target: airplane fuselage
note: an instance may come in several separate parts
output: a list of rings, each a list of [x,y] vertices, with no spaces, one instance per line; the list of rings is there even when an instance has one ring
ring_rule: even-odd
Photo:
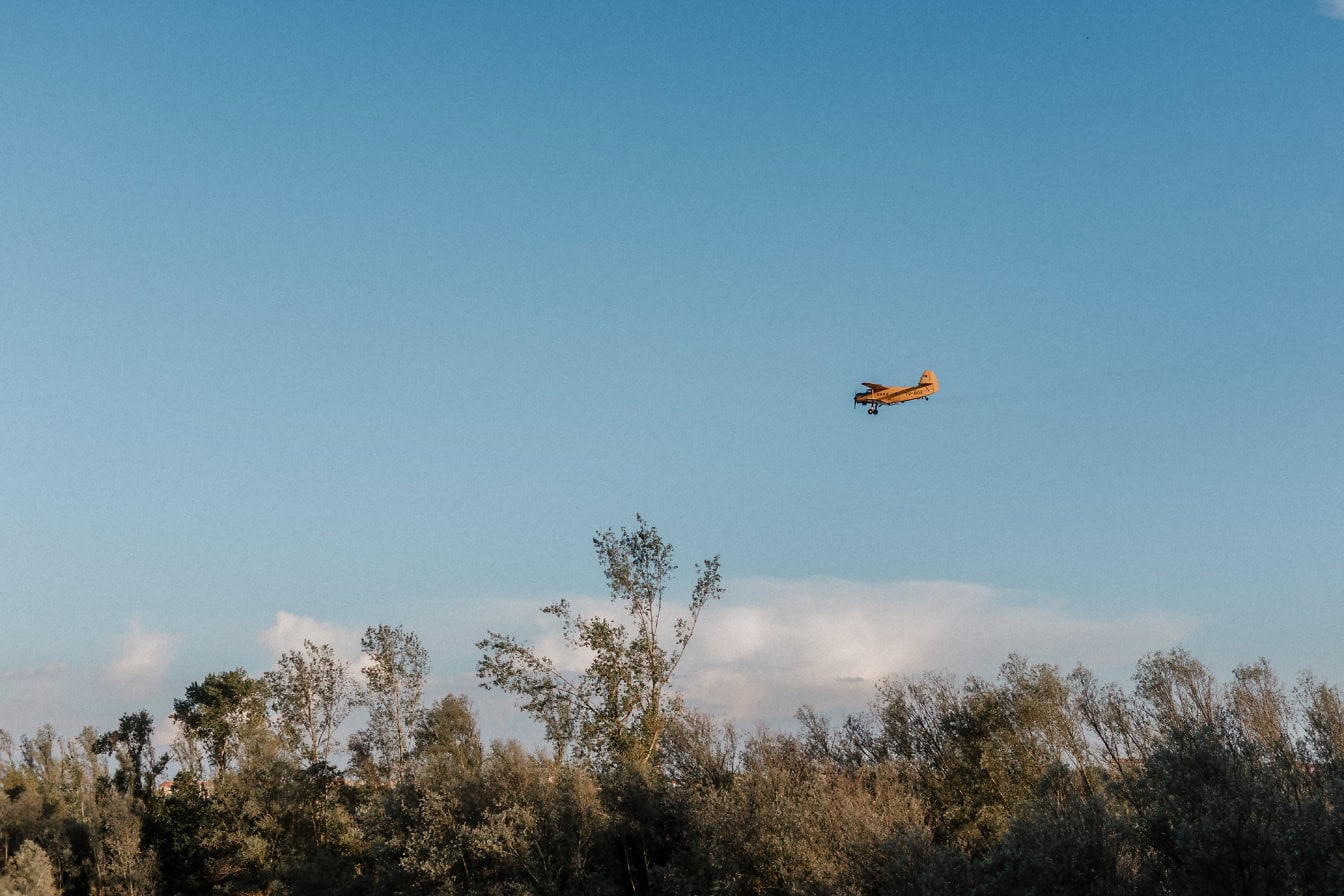
[[[856,393],[854,399],[855,405],[862,404],[870,405],[868,412],[875,415],[879,406],[897,404],[922,398],[926,399],[939,390],[937,376],[930,370],[925,370],[922,375],[918,384],[914,386],[899,386],[889,387],[874,383],[863,383],[868,389],[864,392]]]

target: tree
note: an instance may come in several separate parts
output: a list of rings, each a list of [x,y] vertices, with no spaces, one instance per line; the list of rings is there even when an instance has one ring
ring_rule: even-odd
[[[215,892],[211,872],[211,852],[212,828],[217,817],[203,783],[192,770],[183,769],[175,777],[168,797],[152,802],[146,822],[144,841],[153,850],[167,892],[187,896],[203,896]]]
[[[1344,764],[1344,703],[1337,688],[1322,683],[1309,673],[1302,673],[1295,693],[1304,718],[1303,748],[1310,760],[1325,766],[1338,767]]]
[[[337,658],[332,647],[305,640],[303,651],[291,650],[282,655],[276,669],[265,674],[264,679],[284,739],[309,765],[329,762],[332,751],[338,747],[336,732],[356,704],[357,695],[349,674],[349,664]]]
[[[414,756],[431,777],[443,776],[460,777],[478,773],[483,759],[483,748],[470,700],[463,695],[448,695],[441,699],[422,715],[414,731]]]
[[[94,747],[98,753],[115,757],[120,765],[112,780],[119,789],[141,800],[147,799],[170,760],[167,753],[155,756],[152,742],[154,727],[153,717],[144,709],[123,715],[116,730],[100,735]]]
[[[694,786],[721,788],[729,786],[739,765],[741,751],[737,729],[732,721],[718,722],[703,712],[688,710],[672,722],[663,740],[662,753],[665,771],[670,780],[681,786],[690,787]]]
[[[742,752],[742,766],[727,783],[710,782],[674,790],[687,803],[688,829],[679,853],[664,872],[681,892],[739,894],[782,893],[804,894],[902,892],[881,885],[888,881],[893,840],[921,833],[920,807],[900,779],[893,764],[846,768],[818,750],[821,718],[813,714],[805,725],[812,726],[799,738],[761,732],[748,740]]]
[[[1310,672],[1303,672],[1294,691],[1300,713],[1301,733],[1298,751],[1303,761],[1299,778],[1307,784],[1304,814],[1315,823],[1303,825],[1293,844],[1300,867],[1312,869],[1319,882],[1310,892],[1344,892],[1344,855],[1336,844],[1344,843],[1344,704],[1337,689],[1318,680]],[[1301,836],[1315,832],[1315,837]]]
[[[12,770],[4,779],[4,790],[0,792],[0,870],[9,861],[14,851],[24,840],[34,835],[39,828],[43,817],[44,802],[36,789],[29,786],[25,776],[16,770]]]
[[[1090,670],[1079,664],[1069,676],[1073,708],[1092,745],[1092,764],[1103,768],[1120,780],[1131,778],[1134,772],[1134,761],[1147,753],[1148,732],[1135,701],[1114,682],[1102,683]]]
[[[368,628],[360,644],[371,662],[362,670],[367,680],[365,698],[369,711],[369,724],[353,739],[352,748],[371,765],[374,774],[399,784],[405,779],[411,748],[412,735],[423,716],[422,698],[424,682],[428,669],[428,655],[415,634],[397,626],[380,625]]]
[[[1135,782],[1126,791],[1144,847],[1139,891],[1192,894],[1257,894],[1307,892],[1297,884],[1302,871],[1316,873],[1316,862],[1309,868],[1295,868],[1294,857],[1304,838],[1316,832],[1302,829],[1287,766],[1268,753],[1258,739],[1247,736],[1235,726],[1191,721],[1175,725],[1158,741]]]
[[[141,813],[145,805],[131,794],[104,789],[100,800],[97,844],[96,848],[98,891],[107,894],[124,894],[128,896],[152,892],[157,873],[157,862],[153,850],[145,849],[143,843],[144,824]]]
[[[510,636],[492,632],[476,646],[484,652],[476,670],[485,688],[497,687],[523,698],[522,709],[543,724],[559,758],[573,754],[646,768],[656,764],[660,743],[670,718],[681,710],[680,698],[669,692],[669,685],[691,639],[704,604],[723,595],[717,555],[698,567],[687,616],[675,620],[672,646],[666,648],[660,640],[664,593],[673,570],[672,547],[638,515],[636,531],[599,532],[593,542],[614,604],[620,604],[632,628],[605,618],[581,616],[564,599],[542,609],[561,621],[565,644],[592,657],[586,669],[575,674],[560,670],[555,661]]]
[[[1143,716],[1154,733],[1165,733],[1182,726],[1197,725],[1211,726],[1217,724],[1220,695],[1218,684],[1202,663],[1182,647],[1168,651],[1151,653],[1142,658],[1135,674],[1136,693]]]
[[[404,826],[406,840],[400,866],[412,876],[432,883],[437,892],[456,893],[454,881],[469,883],[474,860],[466,844],[473,822],[479,822],[486,798],[480,780],[485,755],[470,702],[465,696],[448,695],[433,705],[421,718],[414,733],[414,804]]]
[[[1287,694],[1267,660],[1262,657],[1256,663],[1238,666],[1234,670],[1234,682],[1229,691],[1231,709],[1234,719],[1246,736],[1253,738],[1269,753],[1291,759],[1293,751],[1291,729],[1293,725],[1292,708]]]
[[[203,741],[216,773],[224,772],[237,756],[244,738],[264,725],[265,713],[264,681],[250,677],[241,667],[227,672],[208,674],[202,682],[189,684],[183,698],[175,700],[173,718],[180,724],[188,737]]]
[[[1032,665],[1016,654],[1001,666],[996,683],[972,676],[959,689],[950,677],[928,674],[916,679],[890,678],[880,683],[873,712],[878,730],[848,722],[840,754],[890,757],[903,766],[924,803],[936,841],[974,854],[992,847],[1032,799],[1037,784],[1052,770],[1063,767],[1077,769],[1081,786],[1089,788],[1096,772],[1088,768],[1091,752],[1086,726],[1075,711],[1070,682],[1053,665]]]
[[[1136,852],[1125,817],[1102,795],[1081,793],[1069,771],[1057,767],[1040,782],[1036,798],[1020,813],[979,870],[976,896],[1003,896],[1026,893],[1086,894],[1090,896],[1121,896],[1135,892]]]
[[[412,857],[439,858],[434,881],[443,887],[447,871],[474,867],[475,892],[550,894],[608,892],[595,886],[604,868],[598,866],[598,848],[609,820],[602,804],[597,781],[588,769],[560,764],[551,758],[526,753],[516,741],[494,743],[483,763],[478,799],[481,805],[472,825],[462,827],[446,845],[456,839],[463,858],[449,852],[437,857],[425,851],[423,842],[413,842]],[[435,867],[426,863],[423,872],[435,872]]]
[[[4,874],[0,876],[0,896],[59,896],[60,891],[56,884],[54,867],[46,853],[37,843],[30,840],[22,844]]]

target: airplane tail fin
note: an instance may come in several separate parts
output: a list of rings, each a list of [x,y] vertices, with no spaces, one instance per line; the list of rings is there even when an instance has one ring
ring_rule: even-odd
[[[936,376],[932,370],[925,370],[922,374],[919,383],[920,386],[931,386],[931,392],[937,392],[939,387],[938,380]]]

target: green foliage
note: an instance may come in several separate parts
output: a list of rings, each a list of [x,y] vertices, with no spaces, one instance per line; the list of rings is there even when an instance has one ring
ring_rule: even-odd
[[[607,819],[595,777],[582,767],[561,764],[549,758],[527,753],[515,742],[493,745],[481,776],[477,821],[465,831],[464,842],[482,884],[502,892],[533,892],[541,894],[576,892],[588,876],[593,856]]]
[[[413,734],[413,756],[419,770],[418,775],[423,781],[448,777],[456,779],[478,773],[483,759],[483,748],[469,699],[460,695],[448,695],[438,701],[420,717]]]
[[[1058,767],[1087,768],[1090,758],[1086,731],[1075,711],[1068,681],[1051,665],[1030,666],[1022,657],[1012,656],[1001,668],[997,683],[972,677],[960,688],[949,677],[929,675],[914,679],[890,678],[880,684],[871,725],[851,724],[852,754],[884,756],[898,763],[927,811],[926,820],[937,841],[976,856],[991,848],[1003,836],[1044,777]]]
[[[63,740],[47,725],[31,736],[0,739],[0,833],[7,886],[75,894],[588,894],[963,894],[1332,893],[1344,889],[1344,706],[1337,690],[1305,674],[1289,693],[1265,660],[1238,667],[1225,685],[1183,650],[1152,654],[1140,660],[1131,689],[1011,656],[993,680],[932,675],[884,680],[869,711],[836,725],[804,706],[795,734],[760,730],[743,739],[733,726],[682,709],[665,689],[653,754],[619,752],[651,731],[635,711],[617,728],[574,728],[594,745],[572,752],[611,761],[571,763],[499,742],[484,750],[469,700],[453,694],[421,708],[425,657],[414,635],[383,626],[365,639],[375,661],[368,685],[383,707],[361,737],[371,746],[357,777],[313,758],[330,742],[287,717],[304,704],[274,695],[295,682],[271,678],[275,718],[265,716],[263,683],[238,670],[205,677],[176,706],[181,727],[210,755],[210,778],[183,769],[166,796],[154,786],[165,758],[152,749],[153,720],[144,711],[123,716],[116,730]],[[666,653],[628,650],[641,639],[623,635],[616,667],[593,669],[591,681],[617,681],[621,695],[653,693],[626,677],[675,660],[694,628],[688,623]],[[613,590],[647,590],[669,555],[655,551],[645,572]],[[309,644],[304,661],[327,654]]]
[[[1138,818],[1143,851],[1140,879],[1145,887],[1179,893],[1290,893],[1299,869],[1294,868],[1290,848],[1298,807],[1293,798],[1293,767],[1281,764],[1239,726],[1190,724],[1173,728],[1146,759],[1141,776],[1126,792]]]
[[[511,637],[492,632],[476,646],[484,652],[477,669],[484,687],[497,687],[523,698],[522,709],[542,723],[558,757],[571,755],[604,763],[614,762],[646,767],[657,764],[661,740],[670,720],[682,711],[681,699],[669,692],[670,683],[694,633],[700,614],[707,602],[723,595],[717,556],[699,565],[686,616],[675,619],[671,646],[660,641],[664,594],[673,570],[672,547],[639,516],[635,531],[600,531],[593,542],[614,604],[620,605],[629,625],[600,617],[583,617],[564,600],[543,608],[543,612],[560,620],[566,646],[591,657],[586,669],[571,675],[549,658]]]
[[[369,724],[357,734],[352,742],[352,750],[365,778],[373,782],[402,784],[406,777],[413,733],[421,721],[424,710],[422,705],[424,681],[428,670],[428,656],[417,635],[398,626],[381,625],[368,628],[360,644],[371,662],[362,669],[366,679],[364,701],[369,711]]]
[[[200,682],[194,682],[187,687],[184,697],[174,701],[173,719],[178,722],[185,736],[204,744],[209,760],[217,774],[226,771],[237,757],[244,741],[265,727],[265,686],[263,681],[250,677],[241,667],[224,673],[211,673]]]
[[[737,894],[774,893],[813,894],[869,892],[885,877],[893,844],[921,827],[921,809],[890,764],[847,769],[809,756],[806,743],[794,738],[763,732],[750,740],[743,751],[742,766],[727,787],[699,786],[689,792],[690,828],[675,872],[685,892]]]
[[[357,695],[349,673],[349,664],[337,658],[332,647],[305,640],[303,651],[287,651],[281,656],[276,669],[266,673],[264,679],[273,710],[277,715],[280,731],[287,744],[298,753],[306,764],[327,763],[338,746],[336,732],[357,703]]]
[[[54,867],[46,853],[37,843],[30,840],[24,842],[0,876],[0,896],[60,896],[56,883]]]
[[[663,751],[664,771],[671,782],[684,787],[725,787],[730,785],[739,766],[739,739],[736,727],[730,720],[719,724],[702,712],[687,711],[671,722],[665,737]]]
[[[146,822],[145,843],[157,856],[159,872],[168,892],[185,896],[211,893],[212,885],[209,854],[210,828],[215,822],[211,801],[207,798],[205,784],[191,771],[178,772],[173,781],[170,795],[153,803]]]
[[[123,715],[116,730],[105,734],[98,738],[95,749],[98,753],[115,757],[119,767],[113,778],[115,786],[141,800],[147,799],[153,793],[158,778],[169,764],[169,756],[165,753],[156,756],[153,745],[154,721],[146,709]]]
[[[706,603],[722,593],[716,559],[700,568],[686,615],[662,628],[662,604],[673,567],[671,547],[639,517],[637,531],[599,532],[594,544],[621,621],[579,616],[563,601],[551,607],[571,648],[588,651],[588,667],[572,674],[513,638],[490,633],[478,670],[484,683],[517,694],[527,712],[544,722],[556,751],[543,755],[509,741],[484,748],[469,699],[453,694],[423,706],[428,658],[414,633],[383,625],[365,632],[368,725],[352,739],[349,769],[335,767],[337,728],[354,703],[345,666],[325,644],[290,652],[261,680],[236,669],[193,682],[175,704],[180,768],[169,789],[158,788],[167,757],[153,748],[153,719],[144,711],[123,715],[116,729],[62,740],[49,725],[17,740],[0,731],[0,894],[95,896],[541,894],[816,894],[1007,896],[1011,894],[1324,894],[1344,892],[1344,703],[1337,689],[1305,673],[1289,691],[1264,659],[1236,668],[1225,683],[1182,649],[1145,655],[1128,686],[1011,655],[993,679],[930,674],[883,679],[868,710],[835,724],[808,706],[798,710],[796,731],[739,730],[684,707],[670,684]]]
[[[1063,896],[1113,896],[1133,892],[1134,874],[1138,858],[1122,807],[1102,793],[1088,792],[1077,774],[1058,765],[1039,782],[1035,797],[1023,806],[983,861],[975,896],[1010,896],[1023,893],[1056,894]]]

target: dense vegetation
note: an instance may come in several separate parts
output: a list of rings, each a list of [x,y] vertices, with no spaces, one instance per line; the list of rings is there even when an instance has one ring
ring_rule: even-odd
[[[580,616],[564,603],[547,608],[592,659],[587,669],[571,675],[509,636],[492,633],[480,643],[482,683],[512,692],[548,732],[549,749],[530,752],[515,742],[482,744],[468,699],[454,695],[426,704],[422,691],[428,660],[414,633],[387,626],[369,628],[362,645],[370,661],[357,677],[325,645],[307,644],[259,678],[235,668],[190,684],[173,708],[180,735],[170,755],[155,753],[149,713],[125,714],[115,730],[63,740],[47,727],[16,742],[0,731],[0,894],[432,894],[684,894],[1344,893],[1344,706],[1337,690],[1305,675],[1288,690],[1263,660],[1240,668],[1223,684],[1181,649],[1143,657],[1129,688],[1100,682],[1082,666],[1070,672],[1010,656],[994,680],[928,675],[883,680],[868,710],[836,723],[802,707],[796,731],[742,730],[686,709],[670,686],[705,604],[721,594],[716,559],[699,566],[686,617],[676,621],[670,645],[658,641],[664,589],[672,570],[670,547],[642,519],[634,532],[600,533],[595,546],[623,622]],[[341,746],[336,735],[356,705],[366,706],[368,723]]]

